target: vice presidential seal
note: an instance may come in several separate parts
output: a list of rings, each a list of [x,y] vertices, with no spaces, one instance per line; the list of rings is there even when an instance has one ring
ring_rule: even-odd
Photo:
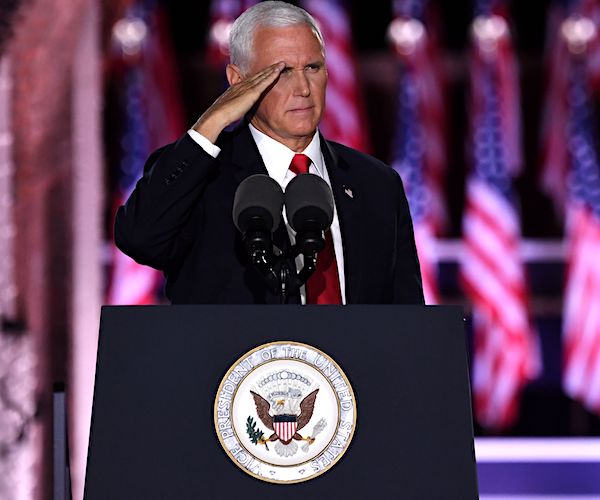
[[[339,460],[348,448],[356,426],[356,402],[349,380],[333,359],[323,352],[311,346],[290,341],[265,344],[254,349],[238,359],[227,372],[220,385],[215,399],[214,414],[215,429],[223,448],[234,463],[248,474],[265,481],[279,483],[295,483],[313,478],[327,471]]]

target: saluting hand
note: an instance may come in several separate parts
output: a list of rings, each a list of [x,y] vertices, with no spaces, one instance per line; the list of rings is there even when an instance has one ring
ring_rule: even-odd
[[[272,83],[276,81],[280,73],[285,66],[285,62],[278,62],[260,71],[254,75],[231,85],[201,116],[192,128],[214,143],[223,129],[241,118],[250,110]]]

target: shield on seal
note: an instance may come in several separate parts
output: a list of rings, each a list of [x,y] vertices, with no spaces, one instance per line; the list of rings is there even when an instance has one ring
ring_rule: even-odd
[[[291,440],[296,432],[297,428],[297,416],[293,415],[277,415],[273,417],[273,426],[274,430],[281,441],[285,443]]]

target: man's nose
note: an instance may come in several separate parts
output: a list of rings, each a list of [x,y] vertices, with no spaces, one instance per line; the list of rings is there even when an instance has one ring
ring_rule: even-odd
[[[308,77],[304,71],[296,71],[294,75],[293,80],[294,90],[294,94],[304,97],[308,97],[311,91],[310,88],[310,83]]]

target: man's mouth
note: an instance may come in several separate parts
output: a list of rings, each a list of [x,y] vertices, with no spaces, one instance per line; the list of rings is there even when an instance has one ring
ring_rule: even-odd
[[[307,107],[303,107],[291,109],[290,112],[297,113],[301,113],[310,112],[312,111],[314,107],[313,106],[309,106]]]

